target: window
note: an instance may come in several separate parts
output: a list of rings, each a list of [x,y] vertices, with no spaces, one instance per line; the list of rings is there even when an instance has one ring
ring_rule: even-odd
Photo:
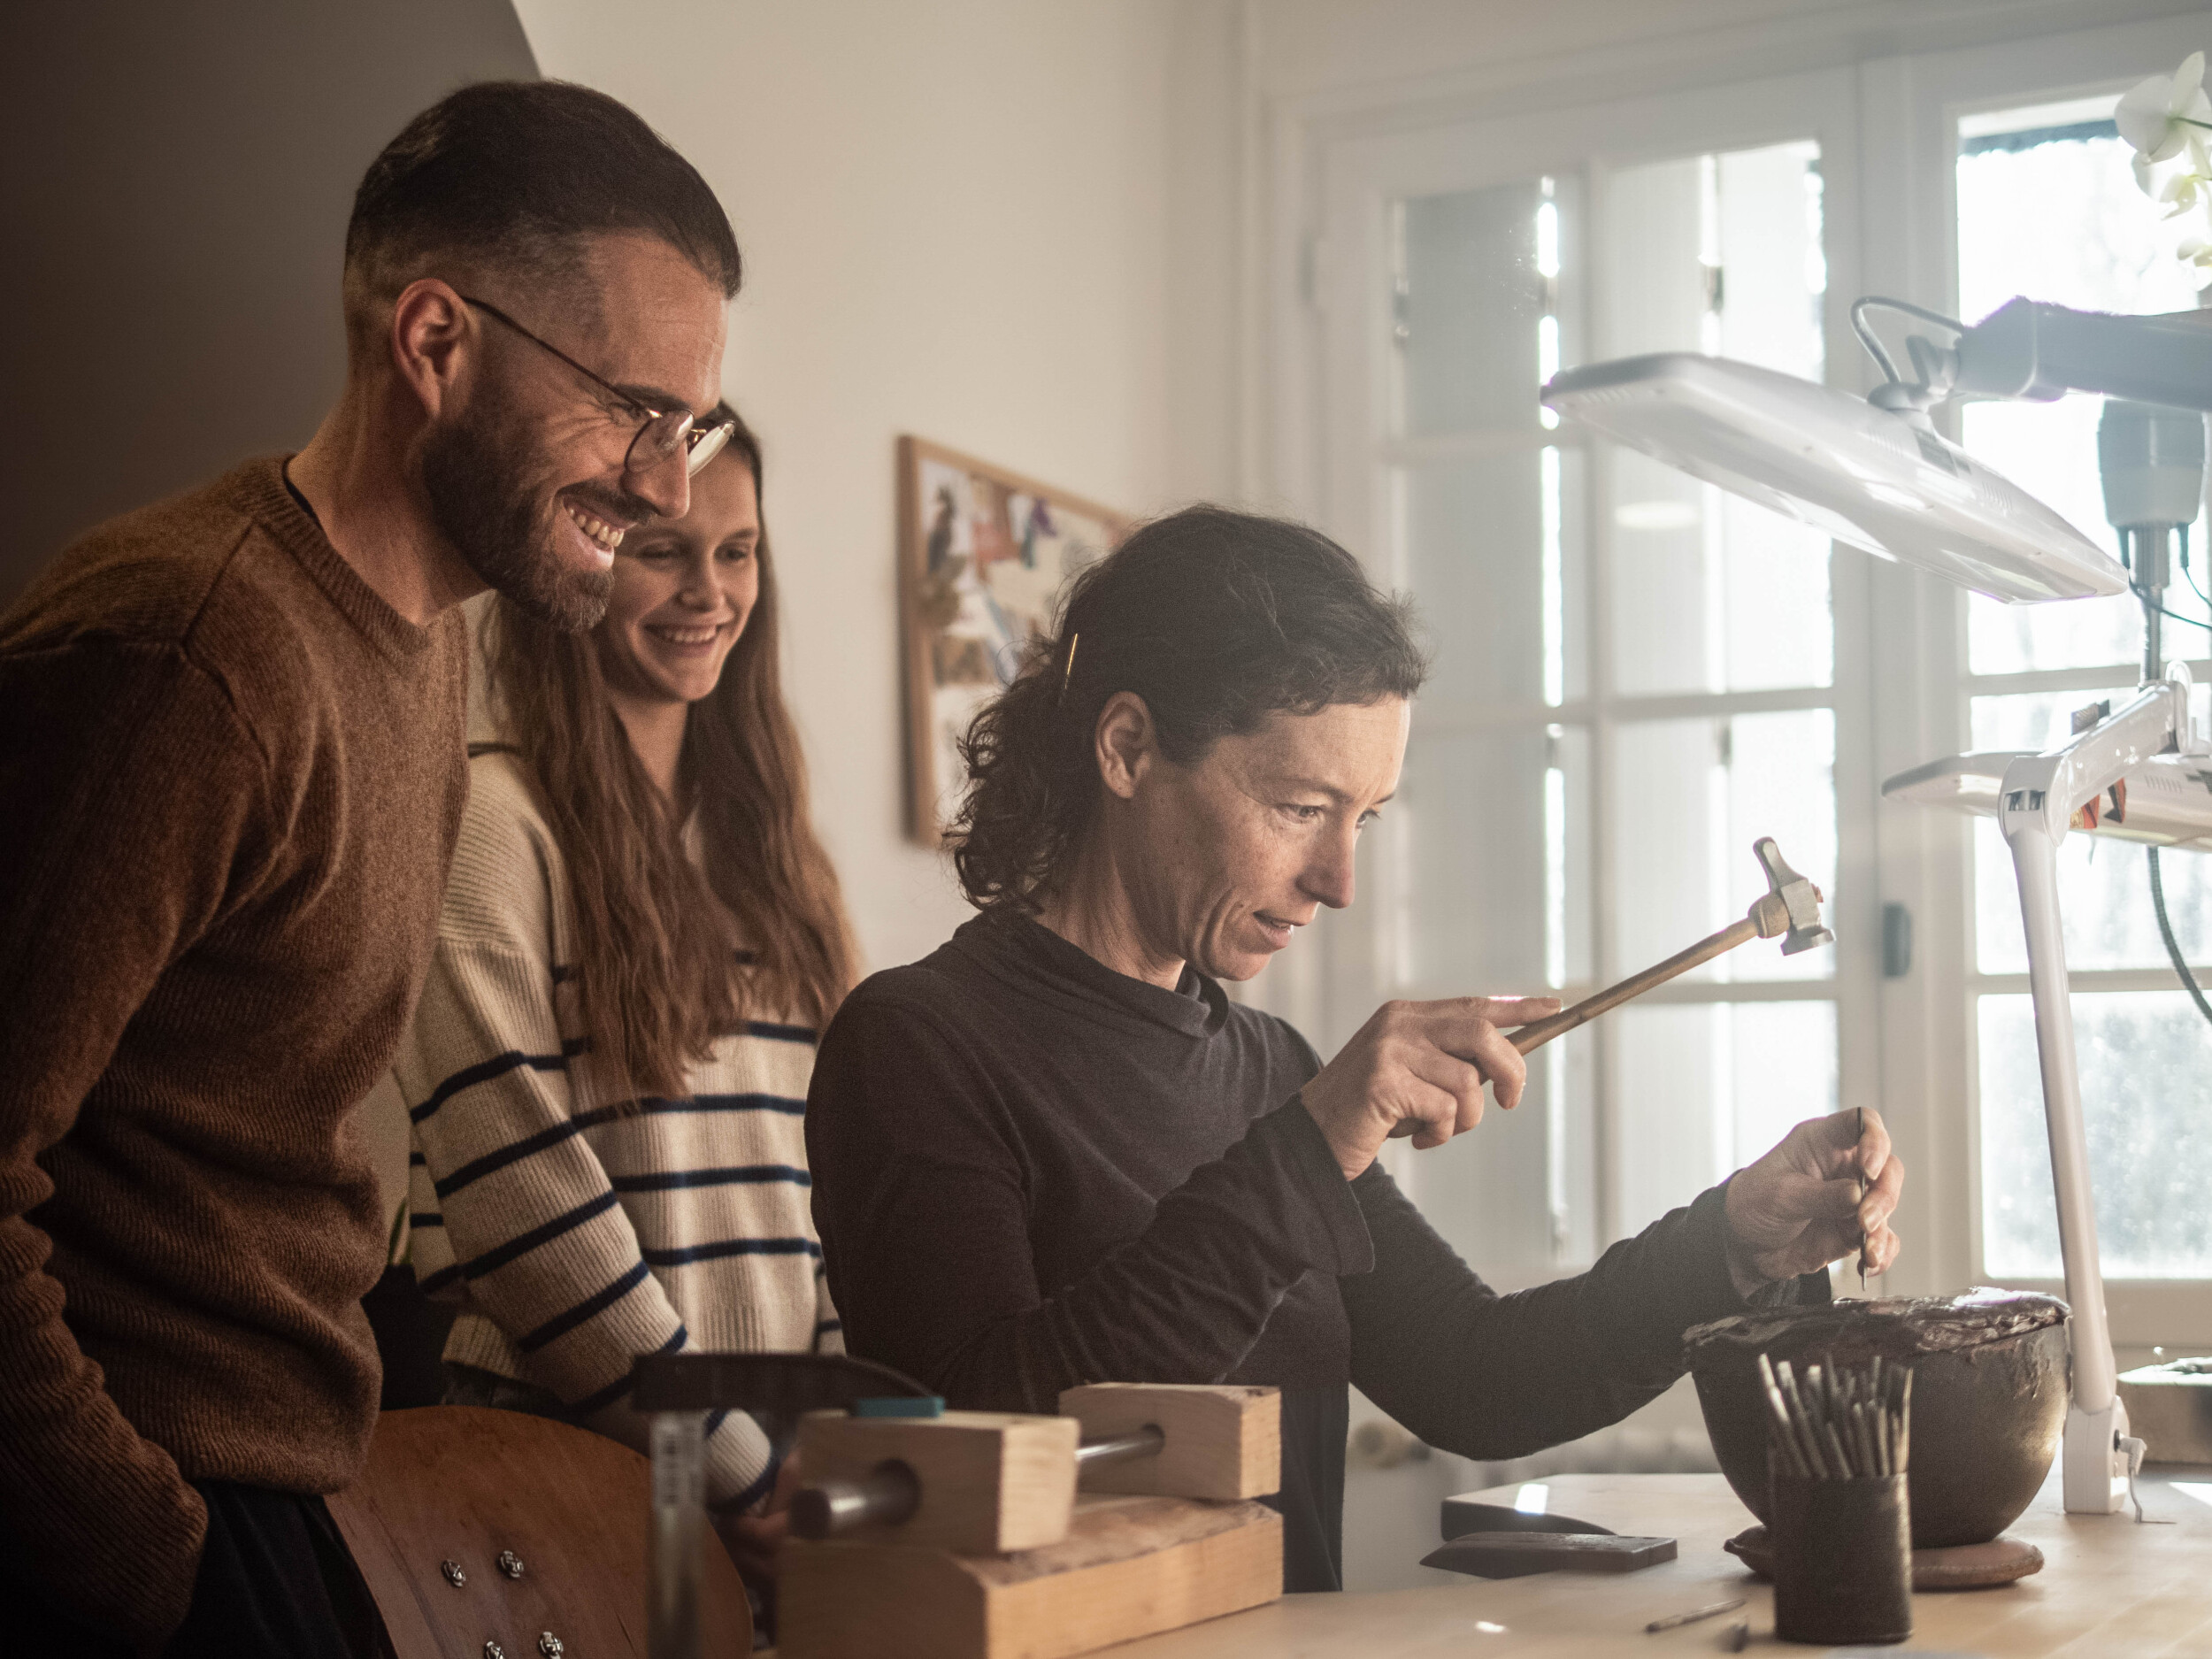
[[[2061,849],[2062,901],[2104,1271],[2115,1279],[2212,1277],[2212,1233],[2204,1221],[2204,1194],[2212,1189],[2212,1029],[2175,983],[2153,916],[2145,852],[2125,843],[2073,835]],[[2172,257],[2185,226],[2165,222],[2135,186],[2107,96],[1980,113],[1960,121],[1956,194],[1960,315],[1978,319],[2016,294],[2093,310],[2134,313],[2180,310],[2196,303],[2187,268]],[[1972,956],[1968,987],[1978,1059],[1982,1263],[2000,1279],[2056,1279],[2062,1271],[2019,909],[2009,854],[1992,821],[1974,825]],[[1966,693],[1974,749],[2035,750],[2063,740],[2072,710],[2133,688],[2142,650],[2141,610],[2132,596],[2043,606],[2006,606],[1976,596],[1969,603]],[[1962,411],[1964,442],[2001,472],[2026,484],[2092,536],[2107,539],[2095,451],[2101,399],[2073,396],[2052,404],[1980,403]],[[2170,917],[2189,960],[2212,964],[2212,859],[2170,852],[2161,862]],[[2191,571],[2168,592],[2165,647],[2207,677],[2204,586],[2209,560],[2202,518],[2190,534]]]
[[[1532,1283],[1571,1269],[1827,1103],[1881,1109],[1909,1166],[1895,1295],[2057,1277],[2046,1142],[2011,865],[1991,826],[1881,799],[1882,779],[1966,749],[2036,749],[2066,730],[2072,710],[2135,686],[2141,631],[2132,600],[2008,608],[1843,549],[1542,418],[1532,388],[1554,366],[1659,349],[1718,350],[1863,392],[1875,380],[1844,315],[1855,296],[1880,292],[1974,319],[2015,295],[2145,311],[2193,303],[2171,225],[2136,189],[2108,120],[2120,91],[2212,42],[2212,9],[2050,34],[2016,19],[1963,42],[1901,22],[1892,58],[1702,87],[1686,66],[1648,90],[1605,96],[1570,73],[1540,88],[1328,102],[1283,125],[1265,177],[1280,250],[1266,365],[1249,389],[1271,411],[1263,483],[1420,599],[1438,663],[1417,713],[1402,794],[1362,851],[1363,900],[1255,988],[1332,1052],[1383,998],[1555,987],[1569,999],[1667,956],[1743,911],[1758,883],[1747,843],[1763,832],[1827,890],[1836,948],[1786,960],[1755,945],[1541,1051],[1524,1110],[1433,1155],[1390,1154],[1407,1189],[1454,1245],[1502,1285]],[[2063,893],[2114,1332],[2124,1350],[2212,1342],[2211,1263],[2200,1194],[2212,1188],[2212,1028],[2192,1019],[2150,919],[2144,854],[2120,842],[2073,836],[2062,850]],[[1962,411],[1966,445],[2101,538],[2093,398]],[[2212,860],[2177,852],[2162,860],[2173,917],[2191,958],[2212,965]],[[1912,961],[1884,978],[1883,908],[1893,902],[1913,921]],[[2173,621],[2165,639],[2212,686],[2202,629]],[[2212,590],[2212,524],[2193,529],[2190,575]],[[1754,31],[1763,64],[1816,61],[1770,31]],[[2177,582],[2169,607],[2204,620],[2205,604]]]
[[[1369,398],[1324,398],[1342,482],[1327,520],[1421,608],[1436,664],[1417,709],[1399,793],[1364,852],[1363,906],[1332,923],[1325,1050],[1383,999],[1554,991],[1569,1002],[1661,960],[1740,917],[1766,887],[1751,843],[1772,834],[1790,861],[1836,897],[1840,859],[1836,772],[1842,696],[1828,542],[1817,534],[1557,423],[1536,395],[1562,365],[1653,349],[1718,351],[1818,380],[1827,373],[1831,326],[1823,138],[1805,97],[1776,88],[1763,142],[1700,144],[1696,119],[1623,151],[1618,124],[1594,124],[1611,149],[1521,165],[1496,143],[1451,141],[1380,157],[1344,212],[1374,228],[1328,276],[1330,362],[1358,365]],[[1490,1278],[1511,1285],[1570,1271],[1765,1149],[1799,1119],[1834,1110],[1842,1091],[1839,956],[1753,943],[1538,1052],[1520,1111],[1397,1171],[1434,1225]]]

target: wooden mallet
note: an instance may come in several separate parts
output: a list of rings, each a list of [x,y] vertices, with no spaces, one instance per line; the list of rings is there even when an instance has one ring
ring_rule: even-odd
[[[1790,955],[1833,942],[1833,933],[1821,923],[1821,890],[1782,861],[1775,840],[1764,836],[1754,843],[1753,850],[1768,876],[1770,889],[1751,906],[1745,918],[1668,959],[1548,1018],[1520,1027],[1508,1035],[1516,1050],[1525,1055],[1607,1011],[1751,940],[1781,937],[1783,955]]]

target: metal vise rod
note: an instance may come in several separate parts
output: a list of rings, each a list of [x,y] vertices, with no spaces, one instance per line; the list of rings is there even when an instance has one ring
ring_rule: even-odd
[[[896,1525],[911,1517],[921,1504],[921,1489],[912,1468],[901,1459],[885,1461],[861,1479],[821,1480],[794,1494],[790,1508],[790,1530],[800,1538],[817,1540],[841,1535],[869,1523]],[[1156,1455],[1164,1445],[1164,1435],[1157,1426],[1148,1426],[1127,1433],[1082,1442],[1074,1453],[1078,1468]]]

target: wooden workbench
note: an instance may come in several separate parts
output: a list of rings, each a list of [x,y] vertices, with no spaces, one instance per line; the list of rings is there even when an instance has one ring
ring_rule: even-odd
[[[1754,1521],[1718,1475],[1558,1476],[1548,1481],[1550,1509],[1625,1533],[1673,1535],[1680,1547],[1677,1561],[1622,1576],[1551,1574],[1386,1593],[1291,1595],[1271,1606],[1106,1650],[1112,1659],[1469,1659],[1539,1655],[1591,1659],[1617,1655],[1651,1659],[1718,1651],[1727,1625],[1748,1616],[1755,1651],[1816,1653],[1773,1639],[1770,1586],[1753,1578],[1720,1544]],[[2010,1532],[2044,1552],[2044,1571],[2009,1587],[1916,1595],[1914,1639],[1893,1653],[1931,1649],[2000,1658],[2065,1655],[2073,1659],[2152,1659],[2152,1655],[2212,1655],[2212,1509],[2150,1476],[2138,1480],[2148,1517],[2175,1525],[2139,1525],[2128,1515],[2093,1517],[2063,1515],[2056,1472]],[[1738,1595],[1747,1598],[1744,1610],[1655,1635],[1644,1630],[1651,1618]],[[1508,1486],[1482,1495],[1509,1505],[1517,1489]],[[2212,1471],[2176,1470],[2176,1479],[2212,1479]]]

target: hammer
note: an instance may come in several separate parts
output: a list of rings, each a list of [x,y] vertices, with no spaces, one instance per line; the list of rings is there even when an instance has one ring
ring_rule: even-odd
[[[1783,939],[1782,951],[1786,956],[1833,942],[1833,933],[1820,923],[1821,890],[1783,862],[1774,839],[1764,836],[1754,843],[1753,850],[1768,876],[1770,889],[1752,904],[1745,918],[1668,959],[1548,1018],[1521,1027],[1509,1034],[1513,1047],[1524,1056],[1602,1013],[1755,937]]]

